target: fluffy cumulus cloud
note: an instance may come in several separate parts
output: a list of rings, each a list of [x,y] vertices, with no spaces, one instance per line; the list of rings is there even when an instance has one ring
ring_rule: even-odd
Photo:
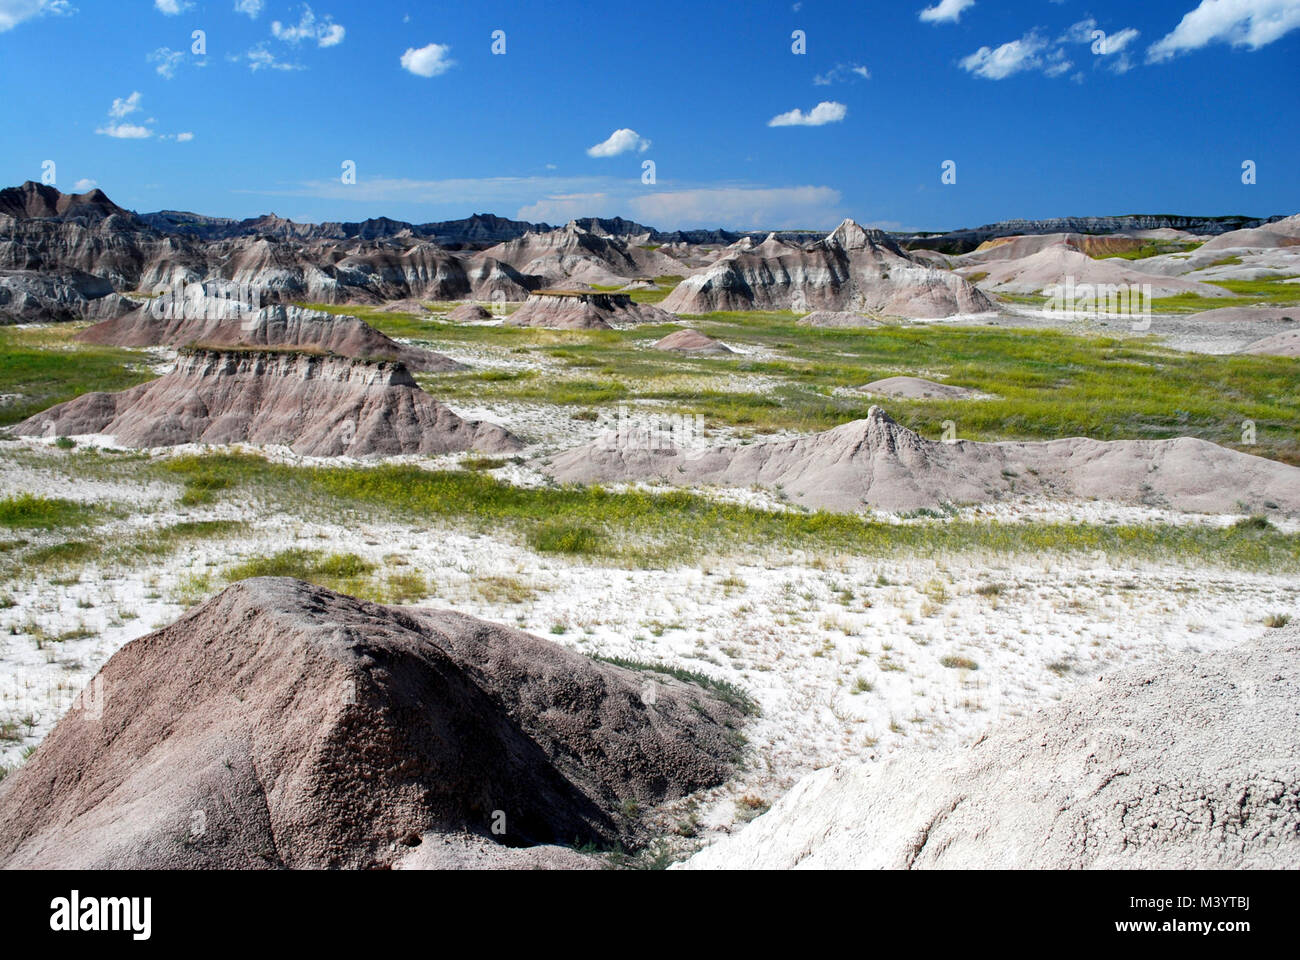
[[[1000,80],[1025,71],[1044,68],[1043,55],[1048,46],[1047,41],[1033,31],[1017,40],[1010,41],[995,48],[985,46],[960,61],[961,67],[974,75],[985,79]]]
[[[1148,48],[1147,63],[1164,62],[1180,54],[1201,49],[1216,42],[1255,50],[1272,43],[1291,31],[1300,28],[1300,0],[1202,0],[1199,6],[1187,13],[1174,30]]]
[[[327,15],[318,20],[312,8],[304,3],[297,25],[287,24],[278,20],[271,22],[271,32],[274,37],[288,43],[296,45],[305,40],[314,40],[319,47],[325,48],[335,46],[343,42],[346,32],[344,27],[333,22],[332,17]]]
[[[75,11],[67,0],[0,0],[0,33],[6,32],[24,21],[46,15],[69,15]]]
[[[248,16],[252,19],[256,19],[260,14],[264,7],[264,0],[236,0],[234,7],[235,12],[244,14]]]
[[[448,71],[456,64],[449,56],[451,46],[433,43],[420,48],[409,48],[402,54],[400,61],[402,68],[415,75],[428,78],[438,76]]]
[[[129,122],[125,119],[140,110],[141,93],[137,91],[124,98],[114,98],[108,112],[110,121],[95,131],[99,134],[119,139],[147,139],[153,135],[153,131],[142,124]]]
[[[622,128],[615,131],[604,141],[591,147],[587,151],[588,155],[595,158],[603,158],[612,157],[632,151],[643,152],[650,147],[651,141],[640,136],[636,131],[629,128]]]
[[[178,15],[192,8],[194,4],[188,0],[155,0],[155,8],[164,15],[173,16]]]
[[[960,21],[961,14],[975,4],[975,0],[941,0],[937,4],[922,9],[919,14],[919,19],[925,22],[936,23],[955,23]]]
[[[79,193],[87,192],[98,186],[98,183],[95,179],[84,178],[77,180],[73,187],[74,192]]]
[[[803,126],[818,126],[841,121],[847,116],[847,108],[844,104],[832,101],[822,101],[806,113],[797,108],[774,117],[768,123],[768,127]]]

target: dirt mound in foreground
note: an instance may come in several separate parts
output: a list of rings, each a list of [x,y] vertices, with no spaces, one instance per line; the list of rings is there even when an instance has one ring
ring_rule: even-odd
[[[234,303],[206,297],[174,310],[153,310],[149,305],[124,316],[98,323],[79,334],[77,339],[94,344],[132,347],[195,344],[247,347],[269,346],[313,348],[345,357],[397,360],[414,372],[445,372],[465,369],[464,365],[438,353],[394,341],[359,318],[314,311],[291,305],[277,305],[242,314]]]
[[[842,765],[813,773],[735,837],[724,839],[686,862],[690,868],[1013,869],[1300,869],[1300,710],[1300,629],[1276,630],[1230,651],[1183,655],[1155,664],[1126,669],[1085,683],[1059,703],[1001,726],[969,748],[903,755],[877,764]]]
[[[65,715],[29,762],[0,783],[0,868],[369,868],[390,865],[414,848],[426,850],[425,863],[445,862],[432,848],[449,836],[517,847],[539,844],[606,844],[636,837],[637,828],[618,811],[680,797],[726,779],[737,745],[738,713],[691,684],[591,661],[541,638],[451,612],[384,607],[283,577],[241,581],[175,622],[120,649],[99,672],[81,706]],[[653,698],[643,693],[649,676],[657,681]]]
[[[1079,438],[1042,442],[933,442],[896,423],[879,407],[871,407],[868,417],[812,436],[750,444],[678,449],[668,438],[647,433],[612,434],[556,456],[545,469],[562,482],[602,483],[656,479],[679,485],[717,484],[744,489],[755,485],[783,490],[796,505],[848,512],[871,508],[899,511],[1027,497],[1134,502],[1180,510],[1213,513],[1261,512],[1300,516],[1300,468],[1238,452],[1198,439],[1103,441]]]
[[[183,349],[172,371],[160,378],[118,393],[89,393],[53,407],[18,424],[13,432],[25,436],[109,434],[121,445],[149,448],[191,443],[225,444],[245,442],[288,446],[301,455],[323,457],[346,455],[356,457],[414,454],[435,455],[472,449],[492,453],[520,450],[523,443],[498,425],[463,419],[423,391],[400,362],[368,361],[301,352],[211,349]]]

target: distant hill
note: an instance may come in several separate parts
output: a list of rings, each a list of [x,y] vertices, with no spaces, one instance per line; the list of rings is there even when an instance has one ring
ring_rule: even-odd
[[[135,215],[114,204],[99,188],[80,194],[64,194],[54,187],[28,180],[20,186],[0,190],[0,216],[9,216],[21,219],[51,219],[68,220],[85,219],[98,220],[113,214],[133,219]]]
[[[63,194],[56,188],[29,181],[20,186],[0,190],[0,216],[34,219],[98,220],[115,214],[163,233],[188,235],[206,241],[251,237],[309,240],[381,239],[407,237],[430,241],[447,249],[482,249],[521,238],[528,233],[544,233],[559,228],[551,224],[513,220],[482,212],[466,218],[418,224],[383,217],[354,222],[299,223],[271,213],[243,220],[172,210],[135,214],[116,205],[99,188],[83,194]],[[892,233],[901,245],[913,249],[924,248],[952,254],[967,253],[989,239],[1026,234],[1071,233],[1100,235],[1138,230],[1173,229],[1212,235],[1267,225],[1284,217],[1253,218],[1241,215],[1209,217],[1141,214],[1103,217],[1068,217],[1039,220],[1012,219],[978,227],[942,232]],[[761,242],[769,231],[733,231],[720,228],[666,231],[625,219],[588,217],[572,221],[591,234],[649,244],[729,245],[747,237]],[[822,239],[828,231],[786,230],[775,234],[786,243],[803,244]]]
[[[1242,229],[1251,229],[1283,219],[1281,215],[1264,218],[1241,216],[1198,217],[1175,215],[1135,215],[1102,217],[1069,217],[1038,220],[1012,219],[978,227],[939,233],[895,234],[900,243],[911,249],[928,249],[952,255],[962,254],[974,250],[987,240],[1010,236],[1067,233],[1102,235],[1142,230],[1171,229],[1186,231],[1190,233],[1215,235]]]

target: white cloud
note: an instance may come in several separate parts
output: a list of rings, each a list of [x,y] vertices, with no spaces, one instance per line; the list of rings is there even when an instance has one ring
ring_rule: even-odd
[[[120,119],[140,110],[141,92],[135,91],[126,98],[115,98],[109,110],[109,116],[116,119]]]
[[[94,179],[84,178],[78,180],[73,186],[73,191],[77,193],[84,193],[89,191],[98,186],[98,182]]]
[[[1094,18],[1087,18],[1072,25],[1056,42],[1060,44],[1082,44],[1089,45],[1093,53],[1099,56],[1113,56],[1121,53],[1140,35],[1140,31],[1130,27],[1111,33],[1100,30],[1098,23]],[[1093,35],[1099,31],[1104,36],[1095,41]]]
[[[194,140],[194,134],[191,132],[181,132],[176,135],[176,140],[179,142],[188,142]]]
[[[305,69],[301,64],[279,60],[275,55],[268,50],[265,43],[261,43],[241,55],[237,54],[227,56],[231,62],[247,61],[250,71],[255,72],[264,69],[272,69],[282,71],[293,71]]]
[[[108,112],[111,121],[94,132],[98,134],[121,139],[146,139],[153,136],[153,131],[143,124],[124,122],[124,118],[140,111],[141,92],[135,91],[125,98],[114,98]],[[151,117],[146,123],[154,122]]]
[[[1300,25],[1300,0],[1203,0],[1195,9],[1186,14],[1174,30],[1148,48],[1147,63],[1163,62],[1183,53],[1204,48],[1213,43],[1226,43],[1255,50],[1272,43]]]
[[[152,131],[148,128],[140,125],[125,123],[118,123],[107,125],[96,130],[97,134],[105,135],[110,137],[124,139],[146,139],[152,136]]]
[[[961,67],[976,76],[993,80],[1000,80],[1023,71],[1043,68],[1046,64],[1041,55],[1048,45],[1037,33],[1031,32],[1020,39],[1005,43],[995,49],[985,46],[960,61]]]
[[[431,43],[421,48],[408,48],[400,59],[401,67],[414,75],[428,78],[440,75],[455,66],[455,61],[449,58],[450,46],[435,43]]]
[[[605,141],[591,147],[586,151],[589,156],[597,158],[606,158],[616,156],[630,151],[645,152],[651,145],[651,141],[640,136],[636,131],[629,128],[620,128],[612,133]]]
[[[938,23],[950,22],[954,23],[959,22],[962,13],[975,4],[975,0],[941,0],[936,5],[922,9],[919,14],[919,19],[925,22]]]
[[[147,56],[148,62],[157,64],[156,69],[157,74],[167,79],[173,78],[177,68],[183,61],[186,55],[181,51],[175,51],[163,46]]]
[[[305,40],[315,40],[318,46],[323,48],[338,45],[343,41],[346,31],[342,26],[334,23],[330,15],[326,15],[322,20],[318,21],[314,12],[309,5],[303,4],[302,13],[297,25],[287,25],[278,20],[271,23],[272,35],[285,42],[296,45]]]
[[[68,0],[0,0],[0,33],[6,32],[24,21],[44,15],[71,15],[74,11]]]
[[[806,114],[802,110],[797,108],[772,118],[768,123],[768,127],[801,126],[819,126],[843,120],[847,114],[847,107],[843,104],[832,101],[822,101]]]
[[[260,14],[264,7],[264,0],[236,0],[234,7],[235,12],[245,14],[252,19],[256,19]]]
[[[169,16],[174,16],[193,8],[193,3],[188,0],[155,0],[155,8],[160,12]]]
[[[857,79],[870,79],[871,75],[867,67],[855,64],[843,64],[837,63],[834,67],[823,73],[815,75],[813,81],[815,85],[825,85]]]

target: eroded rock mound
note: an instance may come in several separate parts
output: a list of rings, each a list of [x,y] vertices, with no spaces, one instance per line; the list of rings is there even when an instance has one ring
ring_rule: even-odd
[[[634,303],[629,295],[612,293],[595,293],[575,291],[542,291],[531,296],[509,319],[509,325],[563,329],[611,329],[617,324],[672,323],[676,318],[655,307]]]
[[[844,765],[815,772],[738,834],[697,854],[685,865],[698,869],[837,869],[1297,869],[1300,865],[1300,713],[1300,631],[1292,626],[1228,651],[1182,655],[1100,677],[1032,716],[1004,724],[969,748],[903,755],[875,764]]]
[[[654,349],[691,354],[731,354],[735,352],[721,342],[698,331],[688,328],[672,333],[653,344]]]
[[[464,420],[423,391],[399,361],[370,361],[303,352],[197,348],[182,350],[172,371],[160,378],[118,393],[89,393],[53,407],[18,424],[13,432],[27,436],[107,434],[124,446],[149,448],[191,443],[223,444],[244,443],[283,445],[304,456],[389,456],[405,454],[435,455],[472,449],[484,452],[508,452],[520,449],[523,443],[502,428],[485,422]]]
[[[885,234],[846,220],[832,234],[803,249],[770,237],[761,244],[736,247],[710,267],[686,278],[663,302],[663,310],[681,314],[701,314],[713,311],[759,310],[840,311],[919,318],[934,318],[987,312],[995,309],[986,296],[963,278],[914,259]]]
[[[453,309],[448,315],[448,319],[457,322],[481,322],[492,318],[492,313],[478,303],[466,303]]]
[[[464,365],[433,351],[397,342],[358,318],[314,311],[291,305],[276,305],[256,311],[242,311],[236,303],[213,298],[204,298],[177,305],[177,309],[159,310],[148,304],[126,316],[98,323],[77,336],[84,342],[121,346],[145,346],[199,344],[238,347],[289,347],[312,348],[345,357],[396,360],[414,372],[445,372],[465,369]]]
[[[1027,497],[1130,502],[1194,512],[1300,514],[1300,468],[1235,451],[1198,439],[1099,441],[1079,437],[1046,442],[933,442],[896,423],[879,407],[872,407],[867,417],[815,435],[780,441],[681,449],[667,437],[611,434],[555,457],[546,468],[559,481],[590,483],[658,479],[678,485],[716,484],[744,489],[756,485],[782,490],[799,506],[849,512],[870,508],[899,511]]]
[[[908,376],[895,376],[871,382],[859,388],[862,392],[907,399],[965,399],[977,395],[977,391],[950,384],[940,383],[920,378]]]
[[[115,292],[108,282],[100,278],[72,271],[62,275],[47,275],[30,271],[0,271],[0,324],[97,320],[119,316],[135,309],[135,304]]]
[[[541,844],[608,844],[638,837],[638,827],[620,812],[639,803],[643,808],[724,781],[737,749],[737,711],[691,684],[595,662],[540,638],[453,612],[389,608],[285,578],[238,582],[171,625],[124,646],[103,667],[76,708],[63,717],[29,762],[0,783],[0,868],[372,868],[393,865],[414,848],[420,865],[448,865],[437,847],[450,839],[454,863],[475,864],[465,842],[499,852]],[[648,675],[657,683],[654,698],[642,696]]]

